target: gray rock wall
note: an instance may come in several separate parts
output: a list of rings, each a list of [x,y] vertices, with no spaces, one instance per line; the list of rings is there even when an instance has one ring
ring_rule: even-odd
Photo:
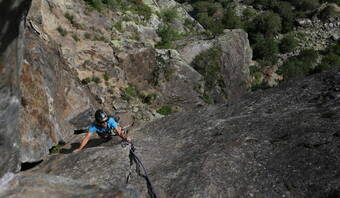
[[[25,46],[25,60],[22,67],[20,82],[20,88],[22,92],[22,105],[20,109],[20,138],[21,144],[20,161],[27,162],[37,161],[49,154],[49,149],[60,141],[67,141],[71,136],[75,127],[79,127],[80,122],[75,126],[71,124],[76,117],[81,116],[92,108],[95,103],[87,88],[82,86],[76,77],[76,73],[68,67],[66,65],[57,48],[53,43],[48,43],[42,39],[28,26],[26,31]],[[83,122],[83,127],[90,123]],[[91,116],[91,113],[86,115]]]
[[[1,76],[0,81],[0,148],[1,157],[0,164],[0,177],[5,173],[9,171],[16,171],[19,167],[19,149],[20,145],[19,136],[19,132],[20,128],[18,127],[19,117],[20,96],[19,83],[19,75],[23,58],[24,49],[23,44],[24,29],[25,17],[30,7],[31,1],[27,0],[16,0],[10,1],[4,0],[0,0],[0,72]]]

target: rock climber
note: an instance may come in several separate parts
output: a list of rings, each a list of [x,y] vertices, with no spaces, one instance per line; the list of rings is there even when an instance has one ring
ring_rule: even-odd
[[[131,142],[131,139],[126,135],[113,117],[109,117],[106,113],[106,112],[100,109],[95,112],[95,122],[89,126],[88,131],[86,135],[82,141],[79,148],[74,150],[73,152],[78,152],[82,150],[88,142],[91,136],[95,133],[97,133],[99,137],[105,140],[106,141],[110,140],[114,134],[115,133],[126,142]]]

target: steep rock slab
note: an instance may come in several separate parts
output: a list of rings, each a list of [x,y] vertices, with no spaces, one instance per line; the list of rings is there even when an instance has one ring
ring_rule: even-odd
[[[93,184],[89,184],[88,182],[84,181],[75,180],[64,177],[52,175],[44,174],[21,173],[17,175],[11,174],[5,175],[7,180],[0,184],[0,197],[5,197],[12,198],[16,197],[35,198],[62,198],[83,197],[90,198],[111,197],[132,198],[136,198],[140,197],[133,190],[120,187],[116,185],[111,185],[110,187]]]
[[[21,162],[37,161],[49,153],[50,148],[62,140],[66,141],[73,133],[74,128],[69,122],[74,118],[91,108],[91,104],[96,104],[92,100],[88,90],[82,86],[77,79],[74,71],[70,70],[65,64],[63,59],[53,45],[49,45],[37,36],[30,26],[26,32],[25,47],[25,59],[22,70],[20,87],[22,91],[22,105],[20,119]]]
[[[0,0],[0,72],[1,76],[0,81],[0,123],[1,127],[0,132],[0,151],[1,155],[0,166],[0,177],[5,173],[9,171],[16,171],[19,167],[19,129],[18,125],[19,119],[20,94],[19,85],[19,75],[23,59],[24,47],[23,42],[25,17],[29,9],[31,1],[19,0],[8,1],[4,0]]]
[[[165,197],[198,197],[202,198],[225,197],[334,197],[340,196],[339,164],[340,142],[339,134],[340,122],[340,68],[331,71],[315,75],[302,80],[286,82],[277,88],[256,92],[238,102],[215,106],[208,106],[192,112],[176,114],[156,121],[145,126],[134,134],[135,143],[144,149],[139,153],[149,171],[149,175],[159,193]]]

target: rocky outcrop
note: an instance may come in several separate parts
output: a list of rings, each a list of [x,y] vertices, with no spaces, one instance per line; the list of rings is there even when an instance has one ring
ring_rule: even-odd
[[[19,167],[19,150],[20,146],[19,133],[20,129],[18,125],[19,119],[20,95],[19,83],[20,83],[19,75],[23,59],[24,48],[23,43],[25,17],[30,7],[31,1],[19,0],[12,1],[0,0],[0,72],[1,76],[0,83],[0,123],[1,127],[0,132],[0,151],[1,155],[0,168],[0,177],[5,173],[9,171],[17,171]]]
[[[31,28],[28,28],[25,35],[25,58],[21,74],[20,82],[20,86],[22,93],[22,103],[20,119],[21,162],[27,162],[38,161],[49,153],[49,149],[60,141],[66,141],[73,133],[74,126],[69,122],[76,117],[91,108],[95,102],[91,100],[91,96],[88,90],[81,85],[75,78],[75,72],[65,65],[62,58],[56,49],[48,45],[34,33]]]
[[[217,39],[218,47],[220,47],[222,52],[221,61],[221,73],[225,86],[224,90],[227,95],[227,98],[232,100],[240,97],[244,95],[247,91],[247,85],[249,78],[249,67],[251,63],[252,59],[252,50],[250,46],[248,38],[247,33],[242,30],[224,30],[225,34]]]
[[[199,91],[199,87],[203,87],[203,79],[201,75],[183,60],[179,54],[176,50],[157,50],[157,64],[154,69],[153,73],[154,75],[154,82],[156,85],[157,90],[162,94],[157,98],[156,103],[163,104],[170,104],[174,106],[174,108],[179,108],[176,110],[190,110],[200,105],[204,104]]]
[[[221,86],[215,90],[207,90],[214,99],[216,101],[222,102],[226,101],[225,98],[233,100],[239,98],[247,92],[249,78],[249,66],[251,65],[252,57],[252,50],[249,43],[247,33],[242,30],[225,30],[222,35],[213,39],[201,39],[189,40],[178,49],[179,53],[184,60],[195,68],[198,69],[205,78],[206,85],[208,81],[218,81],[211,78],[223,80],[223,86],[219,85],[212,85],[215,86]],[[216,60],[212,60],[214,68],[215,66],[217,71],[207,68],[212,66],[208,65],[210,61],[209,59],[214,59],[209,52],[212,50],[218,51],[218,57],[215,57]],[[201,61],[196,61],[195,59],[200,56]],[[223,91],[215,91],[219,89]]]

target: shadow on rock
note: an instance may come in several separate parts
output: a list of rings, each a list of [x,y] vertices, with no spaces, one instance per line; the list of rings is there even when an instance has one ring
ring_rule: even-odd
[[[117,145],[121,143],[121,139],[120,138],[115,136],[107,139],[103,139],[97,138],[99,139],[93,139],[89,140],[89,141],[86,145],[84,149],[96,147],[101,146],[112,146]],[[70,148],[66,149],[67,148],[62,148],[60,152],[62,154],[67,154],[72,153],[75,149],[79,148],[80,144],[80,142],[75,142],[70,144],[71,146]]]
[[[14,40],[18,38],[20,27],[19,29],[20,24],[23,19],[24,16],[26,16],[29,9],[31,5],[31,0],[29,1],[8,1],[2,0],[4,1],[0,1],[0,9],[1,13],[0,22],[0,27],[1,31],[0,38],[1,43],[0,44],[0,54],[2,54],[12,42]]]

